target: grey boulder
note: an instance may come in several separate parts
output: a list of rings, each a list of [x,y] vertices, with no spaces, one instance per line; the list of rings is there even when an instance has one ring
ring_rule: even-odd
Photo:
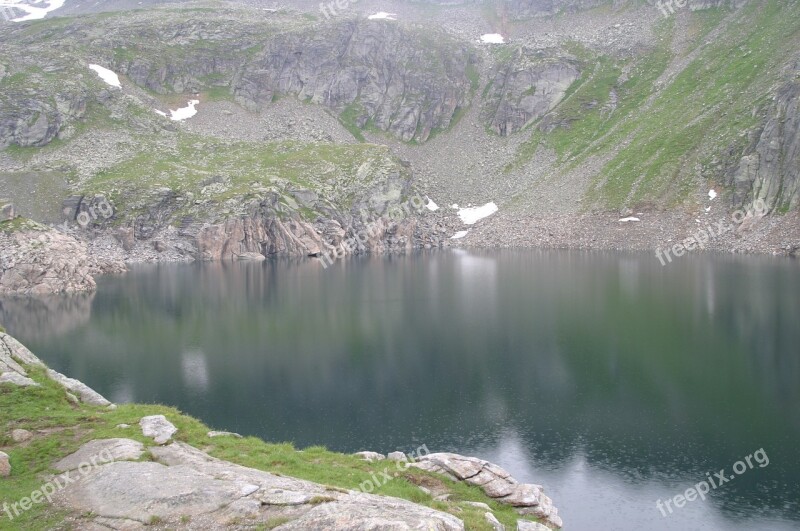
[[[140,426],[145,437],[153,438],[157,444],[162,445],[168,442],[177,431],[177,428],[162,415],[146,416],[140,420]]]

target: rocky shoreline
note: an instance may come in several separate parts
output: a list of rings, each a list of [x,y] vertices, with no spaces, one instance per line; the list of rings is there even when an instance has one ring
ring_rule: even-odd
[[[148,238],[135,238],[133,229],[124,228],[84,230],[62,226],[50,227],[18,218],[0,224],[0,295],[36,295],[90,291],[95,288],[94,276],[102,274],[122,274],[132,264],[233,260],[259,261],[271,257],[319,257],[324,268],[333,265],[337,259],[359,254],[405,253],[423,249],[462,248],[487,249],[556,249],[653,252],[655,258],[670,250],[670,258],[660,258],[663,265],[672,261],[673,247],[688,245],[692,254],[707,252],[797,257],[800,252],[800,213],[793,212],[782,216],[738,215],[717,204],[706,209],[627,213],[626,217],[614,212],[575,215],[517,216],[500,212],[471,226],[464,225],[455,213],[444,210],[413,215],[399,220],[382,217],[344,227],[336,220],[319,220],[313,224],[297,219],[284,220],[269,216],[242,217],[219,224],[204,224],[188,234],[170,226],[155,232]],[[2,231],[2,226],[16,223],[15,230]],[[452,239],[460,231],[467,232],[463,238]]]
[[[465,530],[464,522],[453,514],[394,497],[371,494],[372,484],[348,490],[258,470],[213,457],[206,452],[177,439],[180,430],[164,415],[142,416],[137,425],[117,424],[120,437],[90,439],[75,452],[64,456],[51,466],[59,474],[42,476],[43,486],[28,497],[5,504],[0,518],[16,519],[36,503],[46,502],[66,514],[67,520],[89,531],[155,529],[251,529],[263,524],[282,531],[308,529],[352,530],[361,529],[433,529],[441,531]],[[505,469],[481,459],[447,453],[428,453],[411,457],[397,451],[388,457],[395,466],[382,469],[387,482],[412,468],[432,473],[430,486],[417,485],[423,494],[443,503],[451,497],[441,479],[478,486],[496,503],[513,506],[520,517],[515,522],[518,531],[543,531],[563,525],[557,510],[539,485],[519,484]],[[41,371],[60,386],[69,404],[113,410],[118,408],[84,384],[47,368],[35,355],[9,335],[0,332],[0,384],[21,389],[43,386],[32,378],[31,371]],[[0,483],[13,475],[20,464],[5,452],[52,433],[16,428],[9,439],[13,445],[0,451]],[[482,512],[485,522],[494,530],[506,530],[487,503],[463,501],[464,506]],[[386,459],[384,455],[363,451],[355,456],[369,462]],[[238,434],[209,431],[206,437],[242,439]],[[149,444],[130,437],[136,429]]]

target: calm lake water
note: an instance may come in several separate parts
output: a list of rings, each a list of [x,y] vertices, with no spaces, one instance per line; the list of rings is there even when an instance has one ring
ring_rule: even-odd
[[[782,530],[800,528],[800,262],[765,258],[689,256],[662,267],[653,255],[594,254],[566,252],[450,252],[399,257],[354,258],[324,270],[314,260],[140,267],[123,277],[100,279],[96,295],[0,301],[0,321],[52,367],[92,386],[114,402],[157,402],[176,406],[217,429],[342,451],[411,451],[424,443],[432,451],[450,451],[487,458],[510,470],[519,480],[544,484],[563,517],[566,530]],[[722,469],[731,476],[734,463],[763,448],[770,464],[753,468],[664,518],[655,503],[670,498]]]

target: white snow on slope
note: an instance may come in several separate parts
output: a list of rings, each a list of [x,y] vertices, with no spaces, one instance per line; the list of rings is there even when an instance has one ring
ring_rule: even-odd
[[[196,106],[201,102],[198,100],[190,100],[186,107],[181,108],[177,110],[170,110],[170,119],[174,121],[181,121],[192,117],[198,113]]]
[[[463,208],[458,211],[458,214],[464,224],[471,225],[482,219],[491,215],[498,211],[497,205],[493,202],[490,202],[482,206],[469,208]]]
[[[427,209],[431,211],[435,211],[439,209],[439,207],[433,200],[428,197],[427,198],[428,201],[426,205],[425,205]]]
[[[393,13],[382,12],[378,12],[378,13],[368,16],[368,19],[373,20],[379,19],[390,20],[397,20],[397,15]]]
[[[487,44],[504,44],[506,39],[500,34],[485,34],[480,37],[481,42]]]
[[[26,12],[26,15],[10,20],[13,22],[22,22],[32,20],[42,19],[50,12],[60,8],[65,4],[65,0],[34,0],[29,4],[16,0],[0,0],[0,11],[6,8],[16,8]]]
[[[638,218],[636,217],[627,217],[625,218],[619,219],[619,222],[638,222],[642,221]]]
[[[717,197],[717,192],[713,189],[712,189],[708,191],[709,200],[712,200]]]
[[[110,70],[101,66],[94,64],[90,64],[89,68],[96,72],[103,81],[107,84],[114,87],[119,88],[121,87],[121,83],[117,74]]]
[[[462,231],[460,231],[455,233],[450,239],[460,239],[464,237],[468,234],[468,231],[466,230]]]

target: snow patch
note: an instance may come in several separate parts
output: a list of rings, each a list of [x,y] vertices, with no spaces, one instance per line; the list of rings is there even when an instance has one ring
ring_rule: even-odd
[[[451,208],[457,210],[459,209],[459,205],[457,204],[453,204],[452,203]]]
[[[426,208],[431,211],[435,211],[439,209],[439,207],[433,200],[426,196],[427,200]]]
[[[623,218],[619,219],[619,222],[640,222],[641,220],[637,217],[625,217],[627,218]]]
[[[154,109],[154,112],[159,115],[165,117],[167,117],[167,114],[164,112],[160,110],[156,109]]]
[[[485,44],[504,44],[506,39],[500,34],[485,34],[480,37],[481,42]]]
[[[468,230],[463,230],[465,231],[459,231],[454,234],[450,239],[460,239],[464,237],[468,234]]]
[[[716,198],[717,197],[717,193],[714,189],[710,189],[708,193],[709,200],[712,200]]]
[[[170,119],[174,121],[182,121],[192,117],[196,115],[198,111],[197,112],[196,106],[201,102],[198,100],[190,100],[186,107],[181,108],[177,110],[170,110]]]
[[[397,20],[397,14],[384,12],[379,12],[372,15],[368,16],[368,19],[373,20],[380,20],[378,19],[387,20]]]
[[[493,214],[499,210],[497,206],[494,202],[490,202],[482,206],[469,208],[463,208],[458,211],[458,215],[465,224],[470,225]]]
[[[50,12],[54,11],[64,6],[66,0],[34,0],[32,4],[45,4],[45,7],[36,6],[14,0],[0,0],[0,9],[7,8],[15,8],[26,12],[26,15],[10,20],[13,22],[21,22],[42,19]]]
[[[121,83],[117,74],[110,70],[101,66],[94,64],[90,64],[89,68],[97,73],[100,78],[107,84],[112,87],[121,88]]]

